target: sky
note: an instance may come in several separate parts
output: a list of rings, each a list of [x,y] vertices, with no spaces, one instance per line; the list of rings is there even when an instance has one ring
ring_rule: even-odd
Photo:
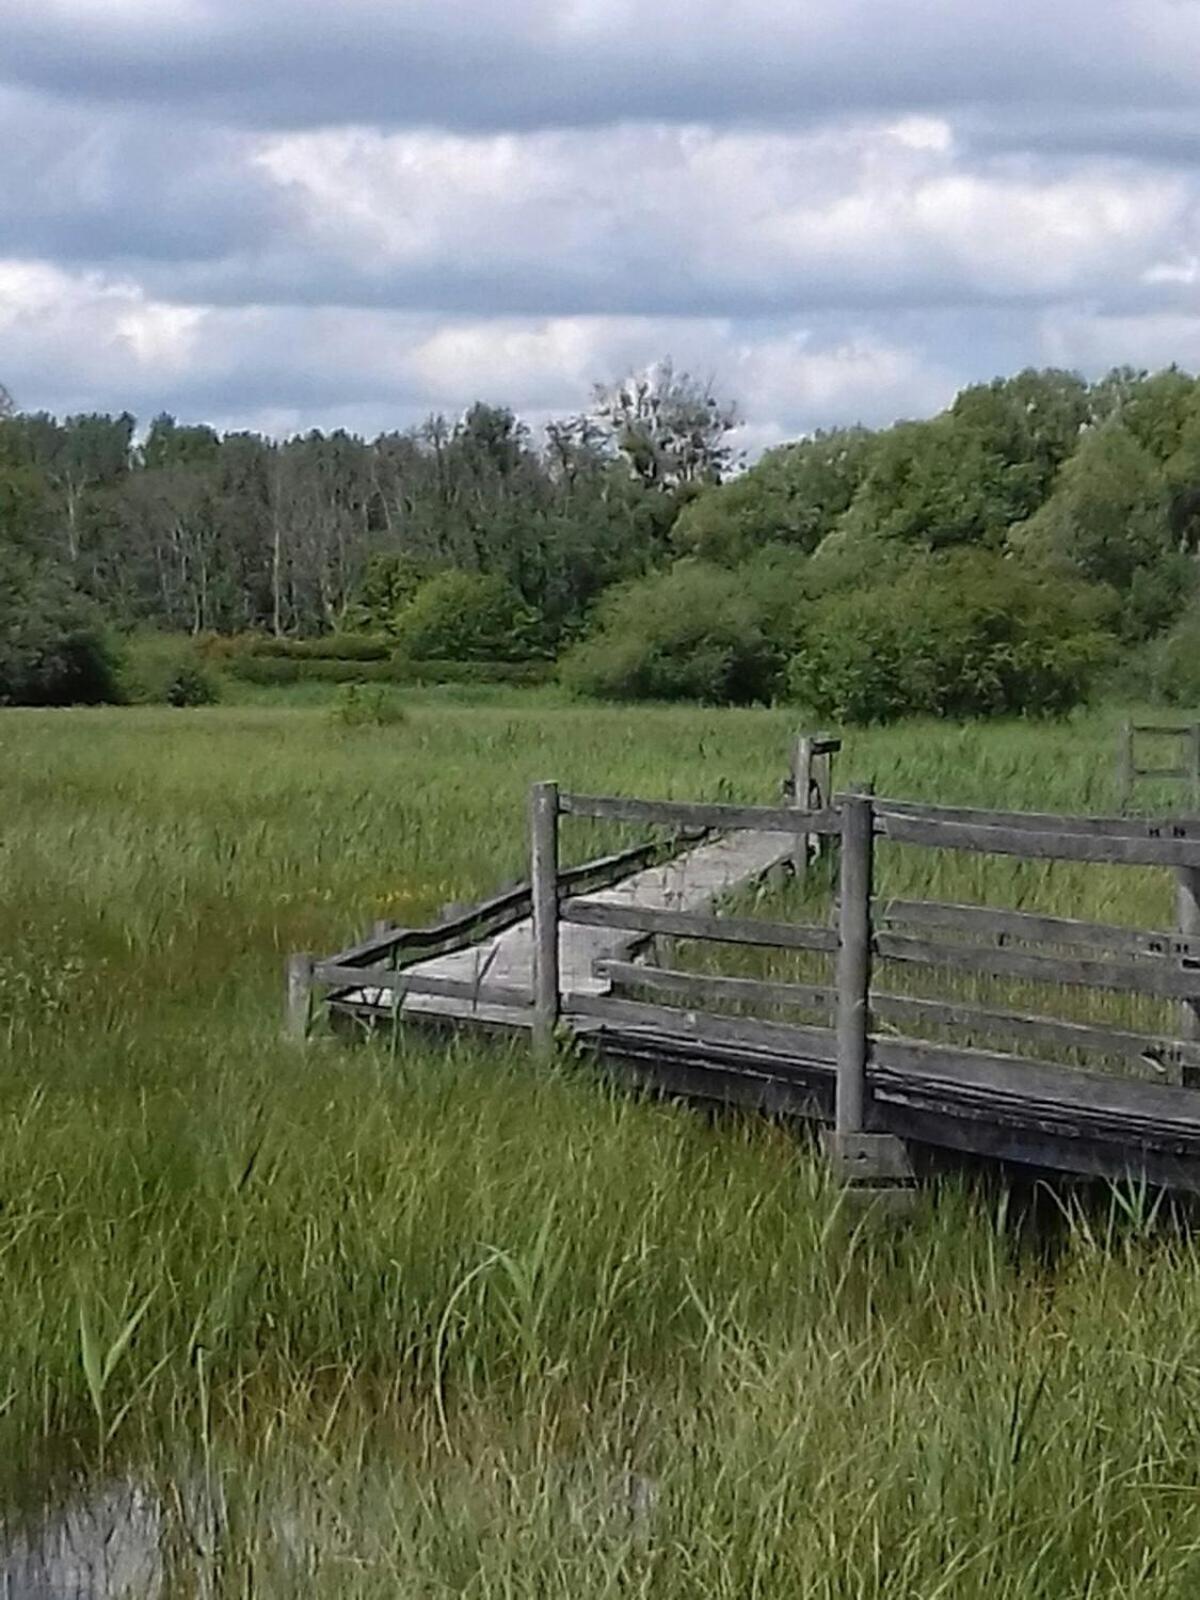
[[[512,405],[533,423],[584,408],[593,387],[667,357],[740,404],[749,452],[818,427],[933,413],[963,385],[1031,365],[1063,365],[1096,375],[1112,365],[1200,367],[1200,0],[504,0],[0,0],[0,379],[24,409],[129,411],[283,434],[306,428],[398,429],[480,399]]]

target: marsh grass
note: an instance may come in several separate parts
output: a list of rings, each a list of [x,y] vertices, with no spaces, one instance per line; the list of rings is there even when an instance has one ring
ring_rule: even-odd
[[[1192,1596],[1200,1579],[1200,1255],[1184,1226],[1136,1192],[1086,1205],[1062,1195],[1051,1250],[1002,1190],[951,1177],[921,1195],[916,1220],[896,1233],[847,1214],[807,1145],[772,1125],[627,1099],[570,1063],[537,1070],[523,1052],[413,1037],[351,1051],[326,1041],[300,1053],[277,1040],[280,961],[287,949],[331,950],[379,914],[414,923],[522,873],[525,786],[547,776],[583,790],[773,800],[793,719],[779,712],[586,711],[539,696],[461,708],[414,699],[402,725],[344,738],[317,706],[2,715],[0,853],[0,1116],[0,1474],[14,1541],[23,1520],[134,1484],[163,1548],[171,1593],[244,1595],[890,1597]],[[1111,802],[1112,716],[1051,728],[911,728],[850,739],[841,775],[919,799],[1104,810]],[[1158,923],[1170,908],[1165,874],[1024,875],[1016,864],[929,866],[900,851],[885,869],[900,889]],[[582,857],[604,831],[575,827],[566,849]]]

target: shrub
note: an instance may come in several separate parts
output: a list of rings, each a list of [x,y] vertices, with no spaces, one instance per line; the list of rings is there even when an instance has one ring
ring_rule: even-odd
[[[1149,648],[1149,679],[1154,696],[1170,704],[1194,708],[1200,706],[1200,605],[1192,604],[1168,635]]]
[[[522,661],[539,654],[539,624],[537,616],[524,602],[519,593],[500,576],[448,569],[425,581],[396,618],[394,629],[397,650],[415,660]]]
[[[1095,673],[1111,655],[1112,639],[1106,630],[1114,605],[1108,593],[1044,573],[1026,571],[1001,558],[976,551],[922,559],[888,585],[834,596],[816,609],[789,672],[789,692],[821,715],[848,722],[884,722],[910,713],[963,718],[1018,713],[1041,715],[1065,712],[1085,698]]]
[[[205,666],[193,640],[166,635],[145,634],[133,636],[125,642],[120,676],[123,699],[133,704],[161,704],[183,707],[205,706],[216,703],[220,699],[217,679]]]
[[[394,726],[404,720],[404,712],[383,686],[348,682],[340,687],[331,712],[334,722],[343,727],[373,727]]]
[[[577,692],[605,699],[694,699],[714,703],[748,703],[770,699],[776,685],[783,656],[773,632],[771,610],[745,574],[694,561],[683,561],[667,572],[606,592],[598,605],[593,633],[563,658],[562,681]]]
[[[55,571],[11,550],[0,553],[0,704],[44,706],[111,702],[120,699],[116,654],[88,603]]]

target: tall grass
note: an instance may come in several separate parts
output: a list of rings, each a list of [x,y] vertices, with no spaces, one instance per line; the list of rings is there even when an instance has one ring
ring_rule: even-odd
[[[177,1592],[247,1595],[586,1596],[1190,1596],[1200,1580],[1200,1252],[1137,1194],[1030,1229],[1000,1191],[953,1179],[922,1195],[916,1221],[894,1234],[847,1215],[809,1148],[774,1127],[624,1099],[571,1065],[537,1070],[522,1052],[410,1037],[373,1048],[287,1048],[277,1038],[281,953],[334,948],[379,913],[414,923],[522,872],[527,782],[682,797],[775,798],[792,720],[777,712],[581,710],[540,697],[476,707],[416,702],[397,728],[337,731],[317,708],[2,714],[0,781],[0,1117],[0,1482],[12,1521],[127,1480],[160,1506],[164,1557]],[[892,793],[951,801],[1101,809],[1111,803],[1111,719],[1098,716],[1060,728],[911,728],[849,740],[841,774]],[[1165,874],[1040,880],[1002,862],[976,884],[985,899],[1119,905],[1119,920],[1157,922],[1169,904]],[[918,862],[897,857],[896,878],[923,890]],[[595,841],[580,827],[567,844],[582,855]]]

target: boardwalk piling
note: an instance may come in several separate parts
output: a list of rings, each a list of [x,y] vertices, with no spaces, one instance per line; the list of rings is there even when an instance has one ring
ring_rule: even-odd
[[[558,825],[559,811],[558,788],[554,782],[534,784],[530,799],[530,873],[532,893],[533,940],[534,1044],[539,1054],[549,1056],[553,1051],[560,1006],[558,872]]]
[[[288,1040],[298,1043],[305,1043],[309,1031],[314,960],[310,953],[295,953],[288,956],[286,967],[284,1034]]]
[[[1179,867],[1177,871],[1177,918],[1180,935],[1193,937],[1200,933],[1200,869],[1192,867]],[[1179,1007],[1179,1029],[1181,1038],[1188,1041],[1200,1040],[1200,1001],[1182,1000]],[[1200,1085],[1200,1072],[1185,1063],[1182,1069],[1182,1080],[1185,1085],[1194,1087]],[[1200,957],[1185,956],[1181,957],[1183,967],[1197,969],[1197,981],[1200,985]]]
[[[837,1071],[835,1121],[838,1138],[864,1132],[869,1015],[869,995],[871,956],[871,902],[873,858],[873,801],[869,795],[851,793],[842,797],[839,939],[837,966]]]
[[[802,734],[797,740],[793,751],[792,794],[793,803],[797,809],[804,811],[809,810],[814,771],[814,751],[812,738]],[[793,868],[796,879],[802,879],[806,876],[809,860],[810,836],[799,831],[795,836],[793,856]]]

